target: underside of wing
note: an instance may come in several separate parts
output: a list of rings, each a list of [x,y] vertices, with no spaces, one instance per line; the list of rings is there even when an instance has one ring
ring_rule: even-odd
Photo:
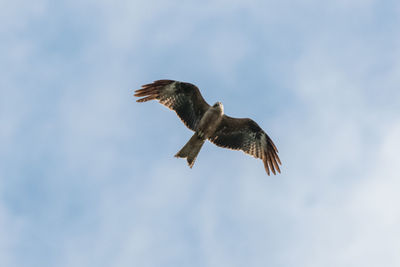
[[[195,85],[188,83],[171,80],[157,80],[157,81],[142,86],[142,89],[136,90],[134,96],[143,98],[138,99],[137,102],[145,102],[151,100],[157,100],[170,109],[175,111],[180,118],[189,129],[195,131],[198,123],[203,115],[207,110],[209,106],[202,96],[199,90]]]
[[[234,118],[224,115],[220,125],[214,134],[214,135],[209,138],[211,142],[221,147],[237,150],[241,150],[246,153],[253,156],[253,157],[262,159],[267,174],[270,175],[270,170],[274,174],[280,171],[279,164],[281,164],[278,154],[278,150],[269,136],[259,127],[257,123],[250,119],[245,118],[243,119]]]

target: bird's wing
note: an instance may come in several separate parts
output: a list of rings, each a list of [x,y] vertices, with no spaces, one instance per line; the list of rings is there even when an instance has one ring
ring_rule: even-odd
[[[180,118],[189,129],[195,131],[197,126],[203,115],[209,107],[207,103],[203,98],[199,90],[195,85],[188,83],[171,80],[157,80],[157,81],[142,86],[142,89],[136,90],[134,96],[143,98],[138,99],[137,102],[144,102],[155,99],[170,109],[175,111]]]
[[[241,150],[248,154],[252,155],[253,157],[262,159],[267,174],[270,175],[270,169],[275,175],[277,170],[280,174],[279,164],[281,164],[278,154],[278,150],[269,136],[259,127],[257,123],[250,119],[246,118],[240,119],[231,117],[224,115],[220,124],[216,131],[209,139],[213,143],[221,147],[237,150]]]

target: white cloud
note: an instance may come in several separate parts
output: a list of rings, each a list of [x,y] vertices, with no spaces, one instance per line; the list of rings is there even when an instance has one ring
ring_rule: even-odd
[[[1,92],[1,145],[4,156],[23,140],[21,128],[29,120],[36,120],[24,128],[36,143],[17,152],[27,157],[14,158],[21,167],[32,164],[29,159],[49,155],[43,161],[41,182],[50,183],[45,187],[53,205],[38,206],[63,221],[47,232],[57,244],[56,262],[68,266],[133,266],[187,265],[210,266],[265,266],[267,262],[274,266],[399,266],[399,224],[397,165],[400,132],[397,109],[387,107],[382,103],[370,106],[375,99],[364,89],[384,83],[388,96],[397,94],[398,64],[381,55],[381,45],[369,43],[363,32],[353,24],[347,29],[347,20],[337,20],[336,11],[346,19],[356,12],[362,24],[370,19],[374,2],[344,1],[320,4],[310,0],[306,5],[295,1],[295,8],[288,8],[289,3],[236,2],[228,7],[226,1],[209,2],[201,5],[173,2],[102,2],[68,5],[80,17],[89,8],[97,15],[79,18],[89,36],[81,51],[68,56],[60,54],[58,76],[38,51],[41,41],[11,38],[7,46],[9,53],[1,56],[11,67],[6,69],[11,76],[3,82],[9,90]],[[183,75],[192,68],[203,71],[197,75],[235,81],[235,71],[244,64],[253,69],[248,57],[258,58],[260,67],[281,64],[276,75],[287,78],[281,85],[294,101],[281,103],[279,108],[286,111],[269,124],[278,142],[283,163],[282,174],[276,177],[266,177],[261,162],[238,152],[228,151],[206,145],[191,171],[184,161],[172,157],[189,135],[174,114],[150,104],[136,105],[128,90],[157,73]],[[31,229],[53,223],[27,215],[19,220],[8,207],[9,202],[0,202],[0,208],[1,262],[4,266],[16,266],[23,250],[21,233],[22,225],[29,224]],[[41,69],[40,79],[53,81],[45,85],[59,84],[57,98],[52,94],[54,88],[42,89],[49,98],[30,98],[33,86],[21,89],[18,77],[28,70]],[[268,49],[278,49],[280,44],[290,41],[297,52],[283,63],[267,57],[258,42],[273,44]],[[224,95],[238,88],[232,86],[204,94]],[[32,11],[33,16],[44,16],[45,4]],[[45,111],[40,107],[51,101],[55,109]],[[20,192],[18,187],[12,187],[10,202]],[[13,29],[23,32],[30,19],[26,21]],[[0,181],[2,193],[13,179],[7,177],[7,183]],[[379,75],[375,75],[374,65],[386,66]],[[386,36],[388,42],[396,42],[395,37]],[[191,56],[199,62],[187,64]],[[75,211],[73,220],[68,215],[71,209]],[[20,201],[30,201],[32,196],[28,195]],[[235,103],[250,105],[241,99]],[[35,65],[33,58],[44,62]],[[259,29],[252,34],[246,30]],[[6,19],[10,25],[13,16]]]

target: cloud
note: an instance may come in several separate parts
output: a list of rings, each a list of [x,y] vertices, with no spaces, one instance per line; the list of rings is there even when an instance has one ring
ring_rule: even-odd
[[[179,265],[218,266],[269,265],[292,266],[397,266],[399,249],[397,180],[396,154],[399,149],[398,92],[398,65],[393,58],[399,54],[398,39],[390,29],[399,20],[379,20],[385,17],[375,10],[377,2],[343,1],[321,4],[314,2],[237,2],[213,1],[200,4],[170,2],[71,2],[56,6],[44,2],[21,10],[9,5],[1,18],[10,26],[2,55],[2,71],[7,74],[1,82],[0,113],[1,130],[0,231],[0,256],[3,266],[19,266],[28,262],[34,265],[97,266],[175,266]],[[188,169],[184,161],[172,157],[191,135],[172,112],[156,103],[136,104],[131,95],[133,87],[161,77],[169,77],[191,81],[200,85],[208,101],[222,98],[234,115],[252,117],[270,134],[278,146],[283,163],[282,174],[277,177],[266,177],[261,162],[238,152],[224,150],[206,143],[193,169]],[[376,31],[377,19],[385,27]],[[33,248],[27,255],[26,247]]]
[[[23,233],[24,229],[24,223],[22,219],[17,216],[15,216],[8,210],[6,206],[0,203],[0,233],[2,237],[0,241],[0,263],[5,266],[15,266],[16,258],[14,253],[15,249],[18,245],[18,241]],[[3,187],[0,183],[0,188],[3,189]]]

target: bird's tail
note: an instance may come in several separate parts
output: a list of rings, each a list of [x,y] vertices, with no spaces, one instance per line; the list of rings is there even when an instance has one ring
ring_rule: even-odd
[[[174,157],[187,158],[188,165],[189,165],[191,169],[201,148],[205,141],[205,139],[200,137],[199,137],[197,133],[194,133],[194,134],[191,138],[185,145]]]

